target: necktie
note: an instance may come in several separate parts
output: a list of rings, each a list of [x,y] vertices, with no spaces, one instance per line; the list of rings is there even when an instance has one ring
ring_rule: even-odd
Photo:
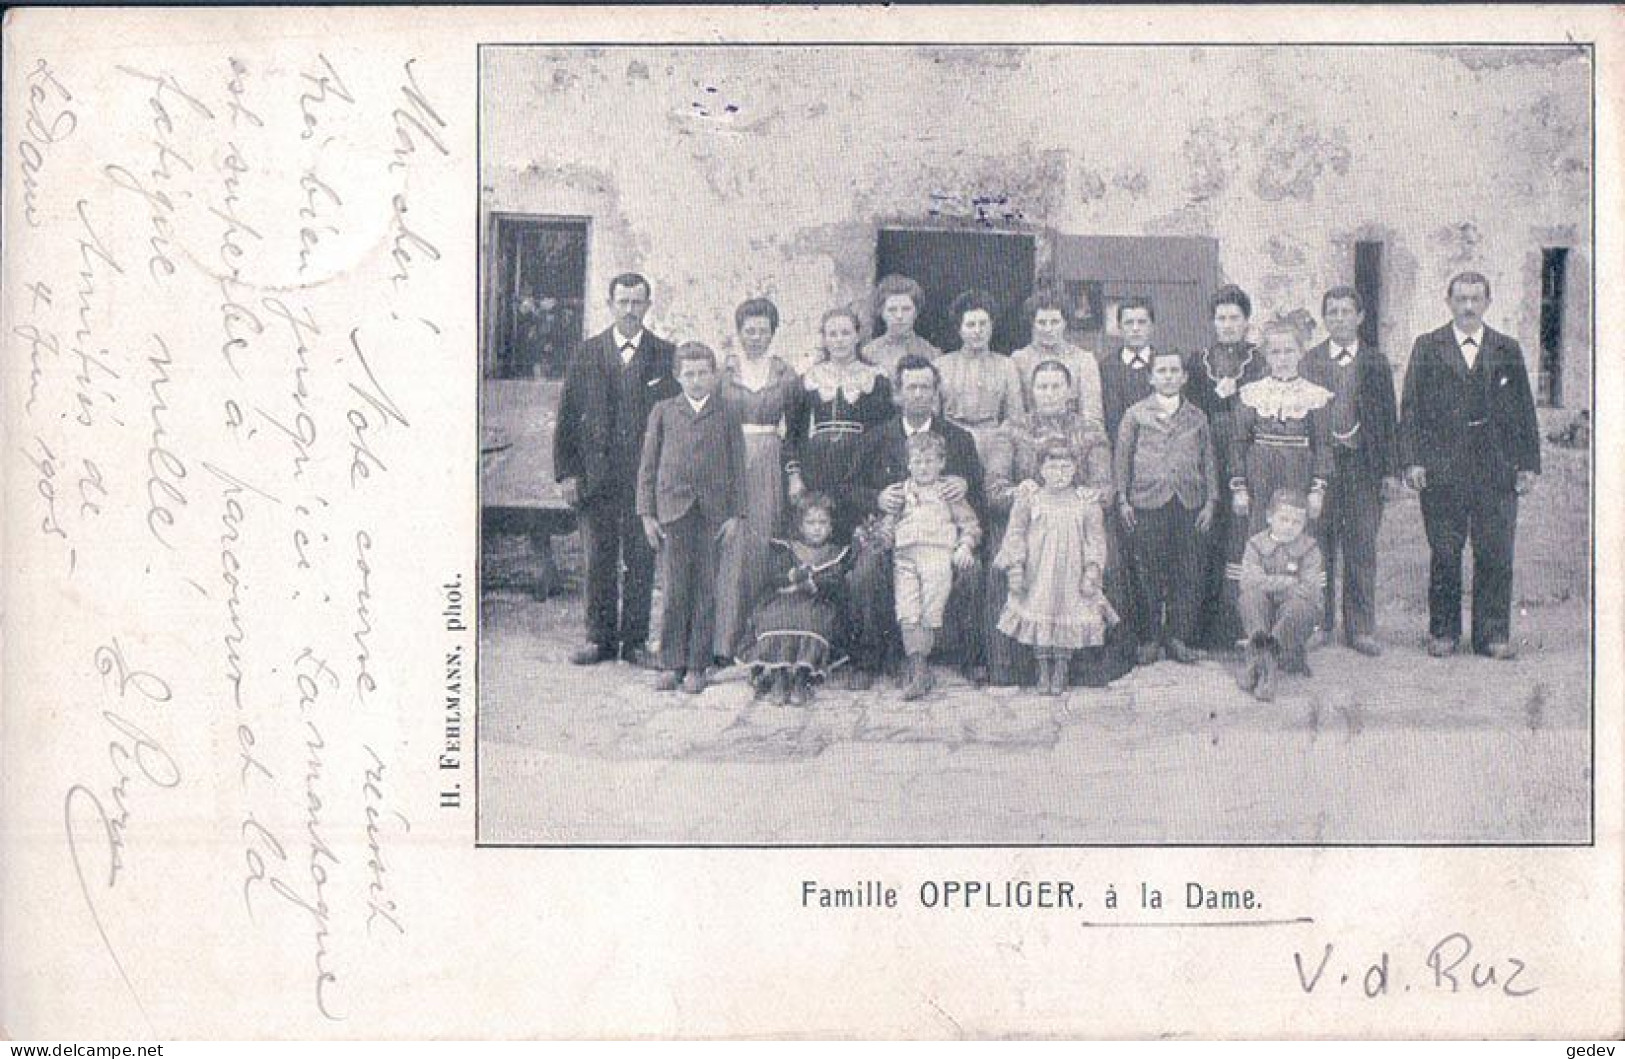
[[[636,347],[635,343],[629,340],[624,340],[620,345],[620,355],[623,362],[629,361],[636,354]]]

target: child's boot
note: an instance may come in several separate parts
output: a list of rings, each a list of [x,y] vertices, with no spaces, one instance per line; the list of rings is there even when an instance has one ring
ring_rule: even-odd
[[[1263,633],[1256,633],[1247,641],[1245,649],[1245,664],[1238,676],[1238,685],[1243,691],[1252,692],[1258,684],[1262,667],[1262,660],[1266,650],[1264,645],[1265,637]]]
[[[1069,683],[1070,671],[1070,653],[1061,653],[1051,659],[1051,670],[1049,686],[1049,694],[1053,696],[1060,696],[1065,694]]]
[[[1047,656],[1041,656],[1036,659],[1037,673],[1036,689],[1039,694],[1048,695],[1051,678],[1052,660]]]
[[[791,673],[789,669],[781,669],[776,671],[774,676],[775,694],[775,701],[782,706],[791,703]]]
[[[806,706],[811,698],[808,680],[808,672],[797,668],[792,677],[789,698],[790,705],[799,707]]]
[[[1265,637],[1260,657],[1258,675],[1253,692],[1256,699],[1265,702],[1273,701],[1276,693],[1277,671],[1279,666],[1278,643],[1273,637]]]
[[[915,701],[924,697],[928,691],[928,674],[926,656],[922,654],[910,654],[907,661],[907,681],[901,696],[904,701]]]

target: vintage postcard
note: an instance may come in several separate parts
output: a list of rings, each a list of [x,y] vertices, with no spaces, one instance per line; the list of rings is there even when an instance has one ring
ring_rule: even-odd
[[[4,25],[5,654],[0,755],[0,1028],[17,1038],[994,1037],[1617,1037],[1625,1030],[1619,505],[1621,371],[1601,339],[1625,323],[1619,278],[1624,20],[1610,8],[1199,9],[32,9]]]

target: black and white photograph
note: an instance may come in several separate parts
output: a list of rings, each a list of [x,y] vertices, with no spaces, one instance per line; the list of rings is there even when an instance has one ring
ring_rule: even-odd
[[[1590,844],[1593,825],[1593,53],[1583,45],[1360,44],[1313,44],[489,44],[479,47],[479,501],[477,842],[495,846],[1518,846]]]

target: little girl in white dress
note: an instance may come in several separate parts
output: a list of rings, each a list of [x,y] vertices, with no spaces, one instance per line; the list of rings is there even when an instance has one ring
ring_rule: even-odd
[[[1038,687],[1041,694],[1060,695],[1065,689],[1073,650],[1102,645],[1107,629],[1119,619],[1102,590],[1102,572],[1107,553],[1105,525],[1098,501],[1075,484],[1077,468],[1070,446],[1058,440],[1041,449],[1039,467],[1041,481],[1037,488],[1023,488],[1018,494],[995,566],[1006,572],[1010,590],[997,627],[1002,633],[1033,648],[1038,667]]]

